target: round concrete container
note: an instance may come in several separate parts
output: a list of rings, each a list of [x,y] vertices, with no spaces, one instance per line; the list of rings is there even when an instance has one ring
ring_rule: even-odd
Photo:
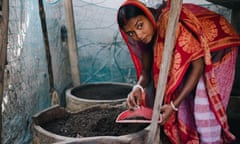
[[[72,137],[62,136],[49,131],[45,129],[40,125],[44,125],[44,124],[55,120],[56,119],[60,119],[64,118],[65,115],[70,113],[66,110],[66,109],[57,105],[55,105],[38,113],[33,116],[32,131],[33,135],[32,144],[60,144],[75,143],[88,144],[92,143],[97,144],[120,144],[118,143],[125,144],[145,144],[145,140],[149,131],[149,126],[137,132],[119,136],[103,136],[83,137],[78,138]],[[126,105],[120,104],[121,105],[112,106],[108,104],[102,104],[104,105],[96,106],[97,105],[88,108],[97,107],[104,108],[119,107],[123,107]]]
[[[71,88],[66,91],[66,109],[71,112],[78,112],[88,108],[89,107],[93,105],[102,104],[117,104],[125,102],[126,99],[128,94],[131,90],[132,89],[132,85],[124,83],[119,83],[114,82],[110,83],[97,83],[85,84],[75,87]]]
[[[52,143],[64,141],[69,139],[70,140],[74,138],[57,135],[44,129],[40,126],[43,123],[45,123],[54,119],[60,118],[64,116],[67,112],[66,110],[58,105],[54,105],[38,113],[33,116],[32,131],[33,136],[32,140],[32,144],[52,144]]]

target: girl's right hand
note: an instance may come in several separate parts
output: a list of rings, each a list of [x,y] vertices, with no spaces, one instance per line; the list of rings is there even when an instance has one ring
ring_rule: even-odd
[[[134,88],[133,88],[131,92],[128,94],[127,101],[128,108],[131,110],[133,110],[139,106],[139,105],[143,105],[142,104],[144,100],[143,101],[143,96],[144,92],[138,87]]]

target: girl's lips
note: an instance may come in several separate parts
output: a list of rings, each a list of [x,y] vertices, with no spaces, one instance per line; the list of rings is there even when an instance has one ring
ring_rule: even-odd
[[[147,42],[147,36],[146,36],[140,40],[142,41],[140,42],[147,44],[148,40]]]
[[[143,43],[147,44],[152,40],[149,40],[150,38],[146,36],[142,41]]]
[[[142,42],[146,44],[147,43],[146,39],[143,39]]]

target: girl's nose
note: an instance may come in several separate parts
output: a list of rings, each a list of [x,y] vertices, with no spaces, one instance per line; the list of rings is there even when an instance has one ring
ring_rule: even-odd
[[[136,36],[138,40],[142,41],[144,37],[143,38],[143,34],[141,30],[137,30],[136,32]]]

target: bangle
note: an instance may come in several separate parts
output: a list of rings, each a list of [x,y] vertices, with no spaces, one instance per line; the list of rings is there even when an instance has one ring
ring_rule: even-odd
[[[133,86],[133,90],[137,88],[140,88],[142,93],[144,92],[144,90],[142,86],[138,84],[137,84]]]
[[[177,109],[176,107],[171,100],[170,104],[172,108],[174,111],[178,111],[178,107]]]

